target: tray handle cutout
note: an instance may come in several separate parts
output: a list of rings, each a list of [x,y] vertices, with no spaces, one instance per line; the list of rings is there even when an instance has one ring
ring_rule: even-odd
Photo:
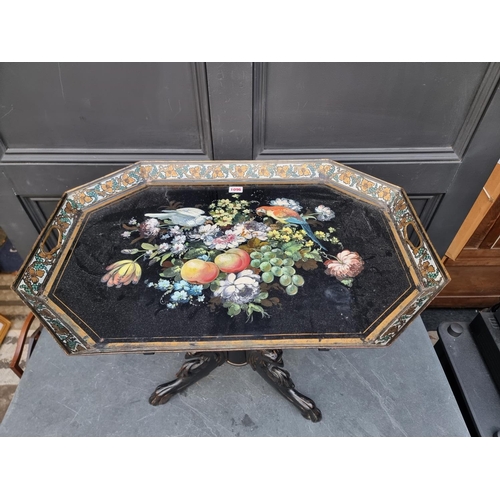
[[[422,245],[422,238],[418,229],[416,225],[413,221],[409,221],[404,227],[403,231],[404,235],[404,239],[410,246],[415,254],[417,254],[419,250]]]
[[[56,226],[52,226],[47,232],[43,238],[40,243],[40,256],[44,258],[51,257],[61,248],[62,242],[62,233],[60,229]]]

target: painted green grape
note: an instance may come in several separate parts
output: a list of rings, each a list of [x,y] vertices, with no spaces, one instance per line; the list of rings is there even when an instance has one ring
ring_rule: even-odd
[[[304,284],[304,279],[302,276],[298,275],[293,275],[292,277],[292,281],[294,285],[299,286],[303,286]]]
[[[275,257],[275,256],[272,252],[268,251],[264,253],[264,258],[269,259],[271,259]]]
[[[261,247],[260,246],[260,250],[263,252],[266,252],[271,250],[271,246],[269,245],[265,245]]]
[[[262,275],[262,280],[266,283],[270,283],[274,280],[274,276],[273,273],[269,272],[264,272]]]
[[[282,276],[283,272],[282,268],[278,266],[273,266],[271,270],[275,277],[276,276],[278,277]]]
[[[250,256],[253,259],[260,259],[262,258],[262,254],[260,252],[256,251],[255,251],[251,253]]]
[[[265,272],[269,272],[271,270],[272,266],[269,262],[262,262],[260,265],[260,267],[261,271]]]
[[[291,284],[292,283],[292,279],[289,275],[283,274],[280,278],[280,280],[279,281],[282,286],[287,286]]]
[[[294,263],[293,259],[289,258],[287,258],[283,260],[282,265],[285,266],[292,266]]]
[[[283,262],[282,259],[278,258],[275,257],[270,260],[270,263],[274,266],[281,266]]]
[[[260,266],[261,262],[259,259],[253,259],[250,263],[251,267],[258,268]]]
[[[286,293],[289,295],[295,295],[298,291],[298,287],[293,284],[291,284],[286,287]]]
[[[291,276],[295,274],[296,272],[294,268],[290,266],[287,266],[283,267],[283,273]]]

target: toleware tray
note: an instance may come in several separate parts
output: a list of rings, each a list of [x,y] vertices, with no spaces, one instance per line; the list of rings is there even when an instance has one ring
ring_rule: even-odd
[[[266,348],[386,347],[447,283],[448,277],[403,189],[329,160],[302,160],[269,162],[139,162],[110,175],[66,192],[12,286],[68,354],[126,352],[238,350]]]

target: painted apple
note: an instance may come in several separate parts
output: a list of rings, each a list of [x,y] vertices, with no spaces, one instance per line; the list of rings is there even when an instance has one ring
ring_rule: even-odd
[[[223,253],[218,255],[214,260],[215,263],[219,268],[222,272],[229,273],[237,273],[247,268],[251,260],[249,254],[243,250],[239,249],[231,249]]]
[[[186,262],[182,267],[180,272],[182,279],[193,284],[205,284],[210,283],[216,279],[219,274],[219,270],[218,266],[211,262],[204,261],[200,259],[193,259]]]

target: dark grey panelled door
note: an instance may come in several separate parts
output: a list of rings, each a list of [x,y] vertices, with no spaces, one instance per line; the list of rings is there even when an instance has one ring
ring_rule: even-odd
[[[405,187],[440,254],[444,253],[500,155],[500,94],[498,90],[500,63],[215,63],[91,64],[0,64],[0,131],[1,145],[0,222],[21,252],[26,254],[62,191],[142,159],[224,159],[331,158]]]

